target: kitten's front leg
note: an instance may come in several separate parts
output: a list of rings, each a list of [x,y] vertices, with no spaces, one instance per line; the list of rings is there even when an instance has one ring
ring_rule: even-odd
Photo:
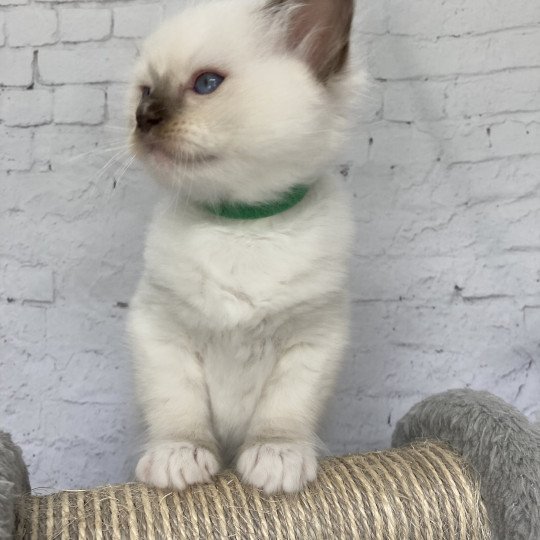
[[[302,342],[291,348],[279,361],[265,389],[252,421],[245,444],[241,450],[237,462],[237,468],[244,481],[257,487],[269,494],[279,492],[296,492],[315,479],[317,474],[317,454],[315,446],[315,432],[320,414],[333,385],[341,354],[341,347],[330,347]]]
[[[172,488],[181,490],[192,484],[209,482],[219,470],[220,466],[217,457],[217,445],[212,430],[206,383],[200,359],[179,336],[165,336],[142,315],[134,314],[130,323],[135,352],[137,389],[148,428],[149,442],[136,468],[136,476],[138,480],[159,488]]]

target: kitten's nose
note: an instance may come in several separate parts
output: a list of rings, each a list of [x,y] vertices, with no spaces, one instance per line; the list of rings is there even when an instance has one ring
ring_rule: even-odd
[[[160,103],[155,101],[143,100],[139,105],[136,112],[136,116],[137,128],[141,131],[145,133],[149,132],[153,127],[162,123],[165,118],[165,107]]]

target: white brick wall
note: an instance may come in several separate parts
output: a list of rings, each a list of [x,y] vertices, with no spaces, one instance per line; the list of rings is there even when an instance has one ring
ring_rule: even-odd
[[[66,45],[61,48],[51,48],[39,50],[39,59],[38,63],[40,81],[47,85],[58,85],[72,83],[83,84],[117,82],[129,80],[130,68],[133,64],[136,57],[136,49],[133,45],[113,42],[94,44]]]
[[[5,30],[4,32],[5,17],[4,13],[0,13],[0,46],[5,44]]]
[[[162,15],[162,7],[158,4],[147,4],[143,5],[127,5],[113,9],[114,23],[114,35],[123,38],[140,38],[145,36],[160,22]]]
[[[65,85],[56,89],[54,95],[54,118],[56,123],[75,124],[92,124],[97,125],[102,123],[105,118],[105,90],[100,88],[81,86],[71,86]]]
[[[413,404],[432,392],[466,386],[491,390],[532,416],[539,414],[540,366],[540,1],[528,0],[509,2],[448,0],[359,0],[358,44],[376,81],[355,121],[356,132],[341,167],[355,207],[359,235],[352,264],[353,340],[343,376],[323,434],[332,452],[385,447],[396,420]],[[0,426],[12,432],[25,451],[35,487],[77,487],[127,479],[137,444],[137,415],[132,402],[128,352],[123,339],[125,311],[141,269],[143,235],[157,190],[136,164],[123,177],[124,113],[126,85],[140,39],[183,0],[82,2],[50,0],[0,0],[0,344]]]
[[[50,123],[52,119],[52,92],[47,89],[27,89],[23,90],[15,89],[9,89],[2,92],[2,111],[0,117],[6,126],[19,126],[24,127],[35,126]]]
[[[46,9],[33,6],[29,7],[21,8],[7,12],[5,24],[8,37],[8,43],[11,47],[28,46],[36,46],[50,44],[56,42],[57,17],[56,12],[52,9]]]
[[[110,37],[112,26],[112,15],[110,10],[106,9],[98,9],[66,8],[59,11],[60,40],[67,42],[99,41]]]
[[[31,84],[33,79],[32,64],[33,55],[31,49],[9,49],[5,46],[0,48],[0,86],[26,86]]]

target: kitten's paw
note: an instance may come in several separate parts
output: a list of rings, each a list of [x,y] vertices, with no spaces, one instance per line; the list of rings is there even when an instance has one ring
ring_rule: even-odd
[[[237,468],[244,482],[255,486],[261,489],[267,494],[271,494],[279,492],[293,493],[299,491],[308,483],[315,480],[317,475],[317,461],[316,454],[312,447],[306,444],[287,442],[273,442],[253,445],[242,452],[237,463]]]
[[[211,451],[188,442],[172,442],[161,444],[149,449],[140,459],[136,468],[136,476],[139,481],[155,487],[165,489],[169,488],[182,490],[191,484],[208,483],[219,470],[219,463]]]

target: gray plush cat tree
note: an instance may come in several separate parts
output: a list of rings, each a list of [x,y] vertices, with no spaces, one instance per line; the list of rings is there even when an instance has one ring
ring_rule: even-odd
[[[111,539],[132,538],[167,539],[180,538],[329,539],[428,540],[453,539],[540,540],[540,431],[515,409],[490,394],[460,389],[435,396],[414,407],[397,425],[393,439],[394,450],[322,461],[318,480],[299,495],[265,497],[253,488],[242,486],[233,473],[222,474],[212,485],[196,486],[182,493],[169,493],[133,484],[83,491],[64,492],[44,497],[30,496],[27,472],[20,451],[6,434],[0,434],[0,538],[96,538]]]

